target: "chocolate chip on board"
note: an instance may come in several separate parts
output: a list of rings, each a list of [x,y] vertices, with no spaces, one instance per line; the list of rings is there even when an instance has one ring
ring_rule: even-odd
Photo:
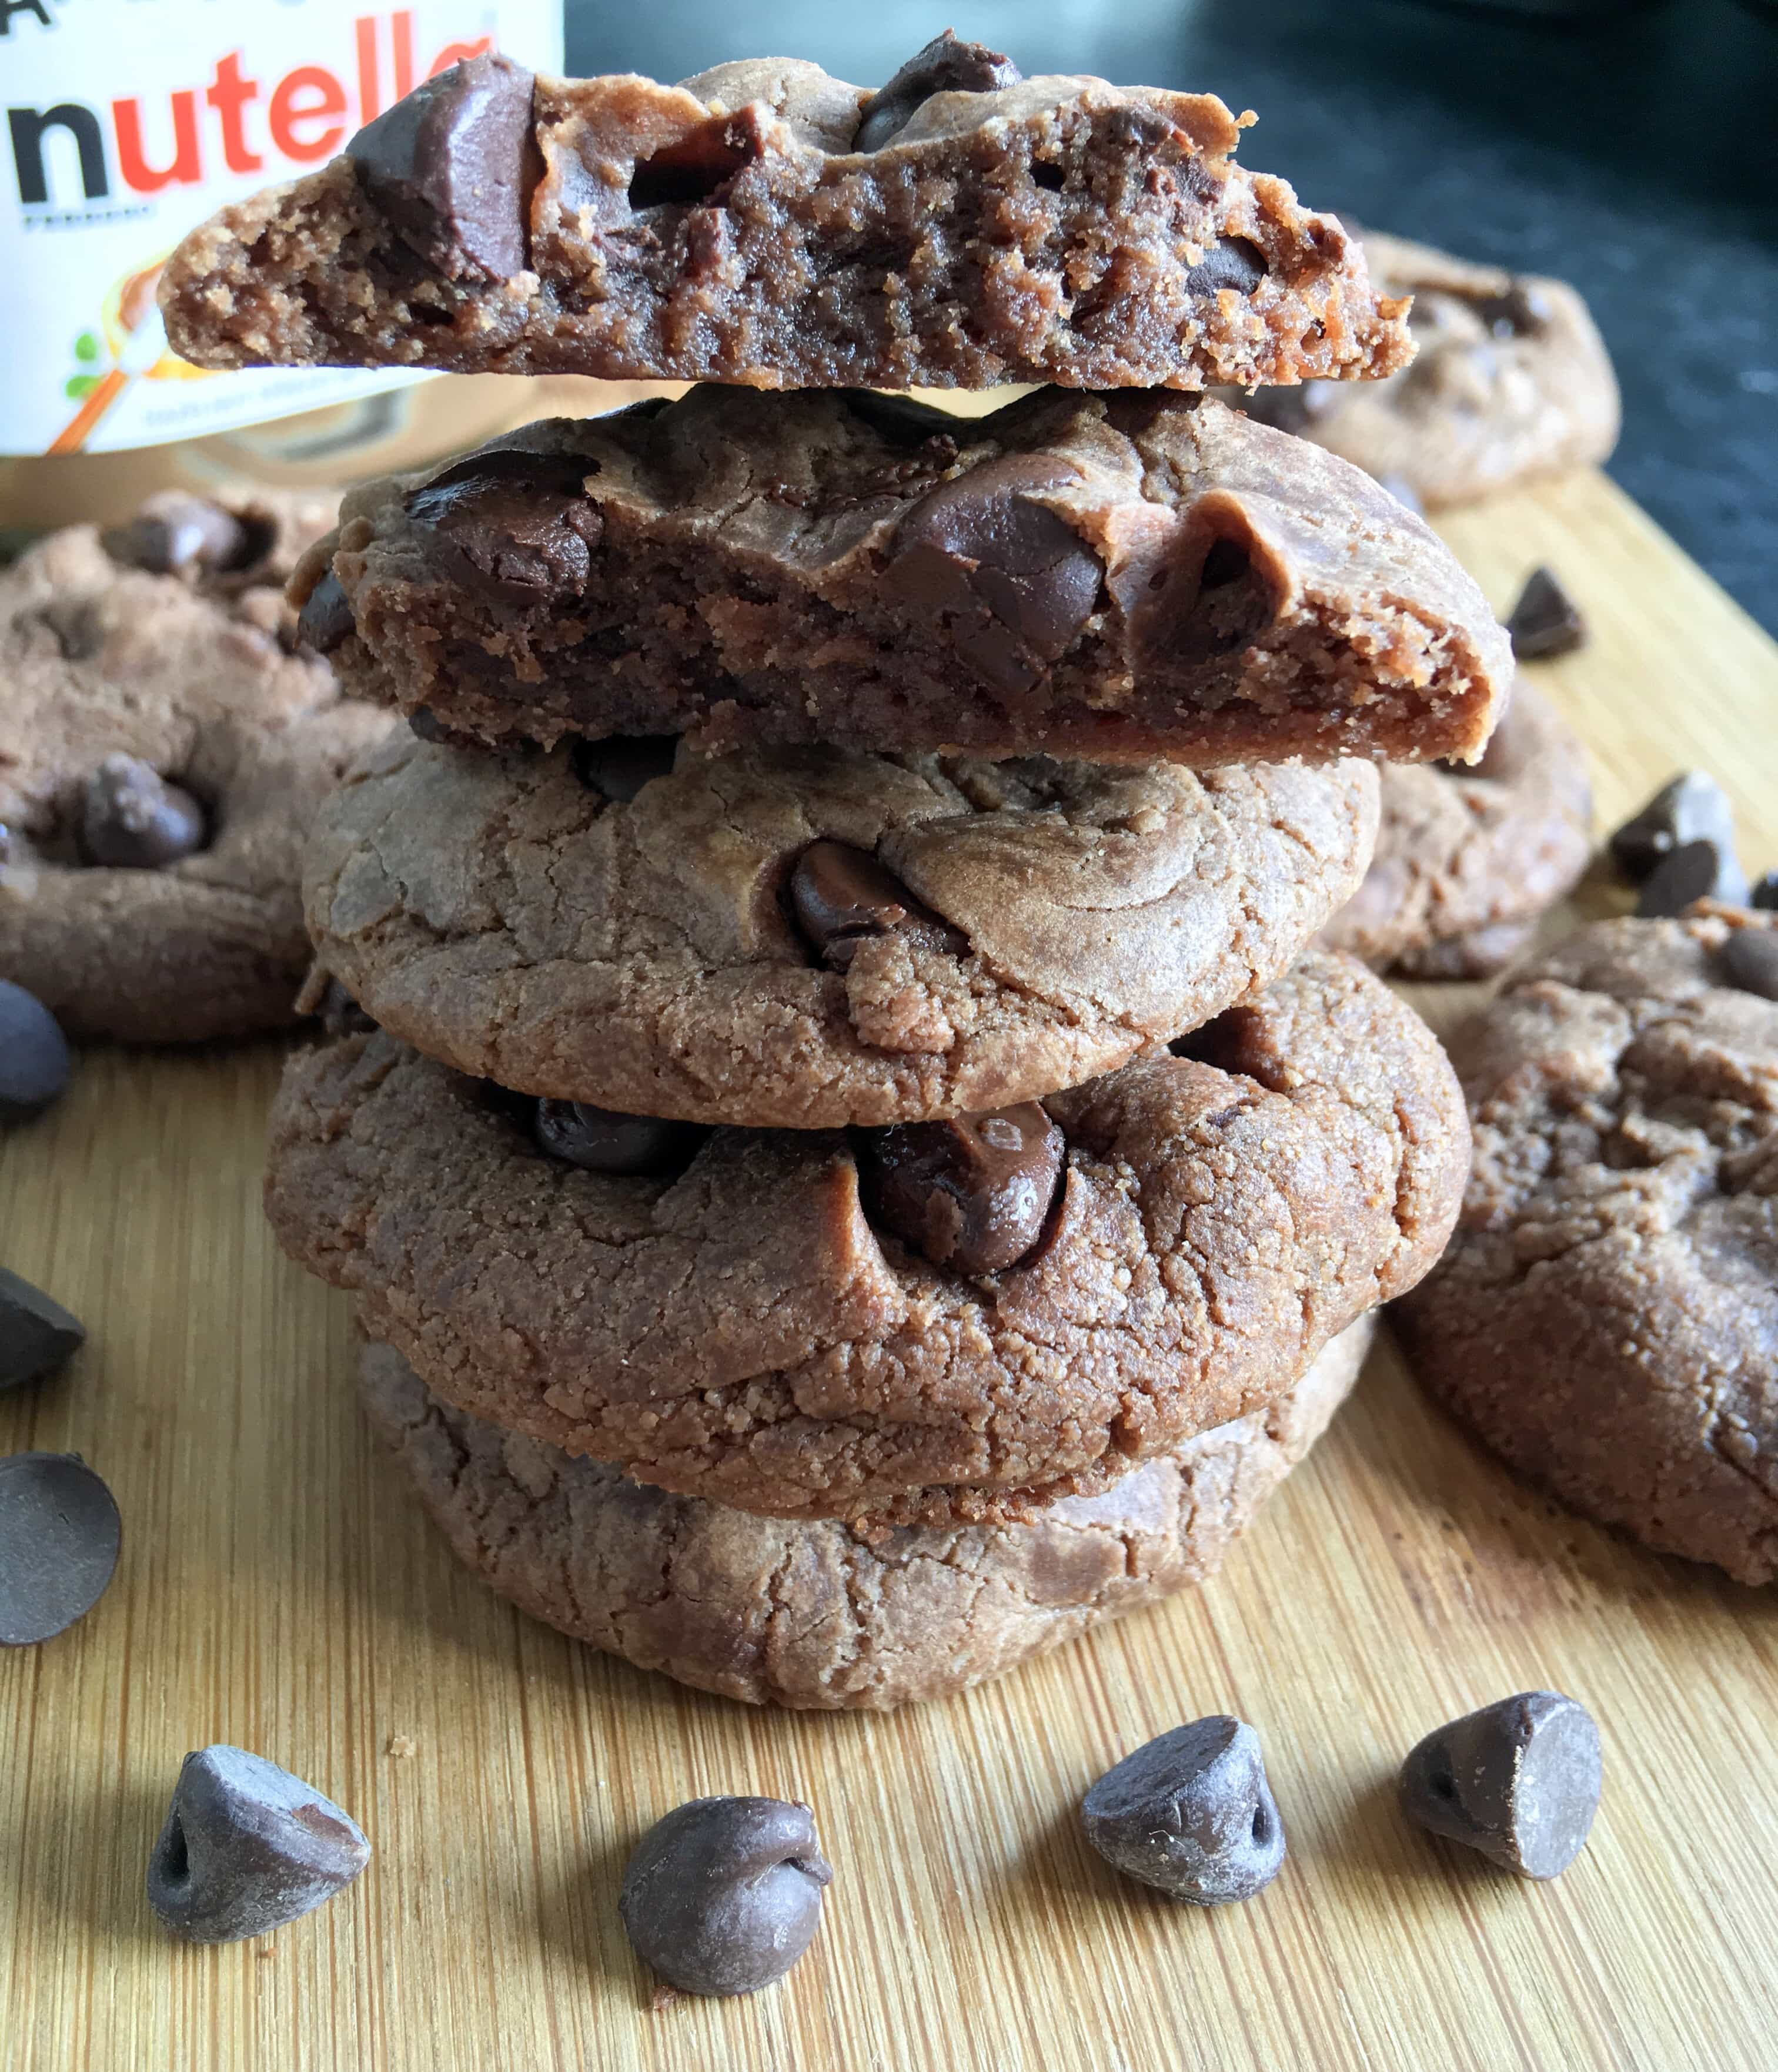
[[[447,278],[475,275],[497,281],[523,272],[527,262],[527,151],[530,148],[533,75],[503,56],[484,55],[465,60],[418,87],[356,134],[345,147],[363,188],[404,241]]]
[[[885,84],[864,104],[852,149],[865,154],[880,149],[903,129],[920,105],[940,92],[994,92],[1017,83],[1024,76],[1014,62],[979,43],[960,40],[949,27],[904,63]]]
[[[1731,985],[1768,1000],[1778,1001],[1778,934],[1747,928],[1734,931],[1722,947],[1719,960],[1722,974]]]
[[[576,740],[571,752],[572,766],[580,779],[614,804],[629,804],[653,779],[670,774],[673,767],[680,736],[669,735],[618,736]]]
[[[99,866],[130,869],[160,869],[204,848],[208,835],[204,808],[186,790],[163,779],[149,764],[124,754],[109,754],[87,780],[83,800],[82,847],[89,862]]]
[[[1751,890],[1749,904],[1756,910],[1771,911],[1778,911],[1778,869],[1765,872],[1755,883]]]
[[[176,489],[149,496],[126,523],[103,534],[103,545],[113,559],[155,573],[184,575],[231,570],[245,565],[254,555],[253,530],[233,512],[211,501]]]
[[[1663,918],[1681,915],[1694,900],[1708,898],[1735,906],[1745,903],[1747,883],[1732,852],[1725,854],[1713,841],[1699,840],[1687,842],[1665,856],[1642,885],[1635,912],[1639,918]]]
[[[1577,650],[1585,643],[1589,634],[1583,614],[1548,566],[1538,566],[1530,574],[1505,623],[1516,659],[1551,659]]]
[[[1732,806],[1719,783],[1706,772],[1694,770],[1681,773],[1661,787],[1644,806],[1613,832],[1607,843],[1615,864],[1632,883],[1643,882],[1668,854],[1688,843],[1702,841],[1712,842],[1721,853],[1734,856],[1735,833]]]
[[[1283,1862],[1286,1849],[1282,1824],[1266,1778],[1258,1737],[1252,1727],[1229,1716],[1212,1716],[1165,1733],[1128,1756],[1097,1780],[1082,1800],[1081,1817],[1089,1842],[1114,1867],[1146,1884],[1192,1904],[1208,1906],[1250,1898],[1273,1880]]]
[[[809,1807],[761,1797],[714,1797],[690,1801],[668,1814],[643,1836],[626,1865],[619,1903],[624,1928],[638,1955],[672,1984],[687,1992],[724,1996],[752,1992],[785,1975],[803,1954],[819,1926],[823,1890],[833,1875],[819,1849]]]
[[[533,1129],[538,1145],[549,1156],[585,1170],[618,1176],[658,1175],[685,1168],[710,1132],[703,1125],[609,1111],[590,1104],[544,1098],[537,1102]]]
[[[1430,1832],[1475,1848],[1508,1871],[1533,1880],[1553,1877],[1567,1868],[1587,1840],[1602,1789],[1602,1749],[1598,1727],[1587,1708],[1562,1694],[1542,1690],[1504,1699],[1443,1726],[1426,1737],[1409,1753],[1399,1776],[1400,1803],[1407,1818]]]
[[[0,1393],[47,1376],[60,1368],[84,1340],[86,1330],[78,1320],[42,1291],[5,1268],[0,1268]]]
[[[102,1597],[115,1572],[121,1543],[121,1522],[115,1502],[102,1478],[75,1453],[28,1453],[0,1457],[0,1646],[28,1646],[51,1638],[81,1618]]]
[[[1027,1103],[997,1112],[858,1133],[859,1167],[867,1214],[936,1265],[965,1275],[990,1274],[1013,1266],[1030,1253],[1043,1237],[1064,1166],[1067,1146],[1062,1133],[1039,1103]]]
[[[0,980],[0,1125],[23,1123],[39,1115],[65,1092],[71,1073],[71,1055],[67,1041],[53,1015],[34,994],[10,980]]]
[[[264,1934],[307,1913],[348,1885],[368,1864],[371,1852],[367,1839],[351,1816],[303,1782],[260,1756],[226,1744],[187,1754],[174,1790],[167,1818],[148,1864],[146,1892],[155,1914],[171,1931],[195,1942],[221,1942]]]
[[[356,619],[342,583],[330,568],[315,585],[298,614],[295,637],[298,643],[323,656],[332,652],[356,631]]]
[[[788,890],[790,908],[800,930],[830,969],[847,971],[861,943],[893,933],[933,951],[957,954],[965,946],[963,936],[916,898],[903,884],[866,851],[837,841],[819,841],[805,848],[792,873]]]

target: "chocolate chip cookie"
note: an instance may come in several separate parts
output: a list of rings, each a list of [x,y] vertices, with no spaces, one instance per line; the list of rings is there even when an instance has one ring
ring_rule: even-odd
[[[302,1264],[356,1293],[366,1333],[398,1350],[455,1407],[673,1490],[778,1517],[987,1523],[1111,1483],[1145,1459],[1272,1401],[1356,1315],[1412,1285],[1441,1250],[1461,1194],[1468,1145],[1459,1093],[1441,1049],[1410,1010],[1352,960],[1311,956],[1266,993],[1162,1053],[1073,1091],[993,1116],[872,1132],[707,1131],[516,1098],[421,1057],[385,1033],[346,1037],[292,1061],[271,1119],[266,1205],[283,1244]]]
[[[1204,766],[1294,756],[1471,757],[1484,743],[1511,676],[1510,648],[1475,585],[1431,530],[1360,471],[1200,397],[1158,393],[1098,397],[1047,389],[975,419],[855,391],[765,395],[712,386],[600,418],[532,425],[421,479],[383,480],[348,496],[338,536],[307,559],[292,586],[307,628],[352,688],[483,741],[681,731],[705,749],[809,741],[880,750],[928,747]]]
[[[1407,978],[1480,978],[1500,969],[1529,944],[1537,918],[1570,890],[1586,870],[1590,851],[1591,791],[1583,745],[1550,701],[1521,677],[1483,758],[1472,769],[1387,764],[1381,772],[1382,813],[1375,855],[1359,893],[1323,931],[1322,942]]]
[[[1413,364],[1383,380],[1350,386],[1323,382],[1260,391],[1242,404],[1250,413],[1347,458],[1374,475],[1405,480],[1427,507],[1459,504],[1492,494],[1529,477],[1603,462],[1614,449],[1620,421],[1619,392],[1608,353],[1578,293],[1561,281],[1471,265],[1410,241],[1367,231],[1362,239],[1372,276],[1393,294],[1414,297],[1409,320],[1417,351]]]
[[[941,37],[875,94],[831,78],[814,64],[774,58],[723,64],[672,87],[630,75],[573,80],[537,78],[501,57],[476,57],[427,82],[365,128],[321,171],[224,210],[185,239],[165,269],[159,295],[173,348],[202,366],[393,364],[471,371],[737,380],[768,388],[854,382],[890,388],[1052,381],[1094,388],[1388,374],[1410,356],[1401,305],[1373,293],[1360,249],[1334,219],[1304,212],[1286,183],[1231,163],[1241,125],[1218,99],[1065,76],[1027,79],[998,54]]]
[[[862,1537],[838,1521],[782,1522],[643,1486],[611,1468],[451,1408],[389,1346],[367,1346],[359,1375],[363,1406],[459,1558],[525,1612],[636,1664],[732,1699],[804,1708],[882,1709],[944,1696],[999,1675],[1108,1621],[1208,1579],[1280,1481],[1311,1448],[1356,1379],[1374,1327],[1368,1314],[1330,1341],[1306,1372],[1270,1406],[1201,1434],[1129,1474],[1100,1495],[1057,1499],[1020,1523],[996,1527],[904,1527]]]
[[[813,748],[698,759],[667,738],[628,738],[500,754],[422,742],[402,728],[321,809],[306,859],[307,916],[320,961],[378,1022],[436,1059],[530,1093],[706,1122],[795,1128],[887,1124],[1029,1100],[1109,1070],[1220,1011],[1274,977],[1360,882],[1373,842],[1377,779],[1368,763],[1257,765],[1199,775],[1169,766],[1121,770],[1038,758],[997,763],[959,757],[885,758]]]
[[[311,952],[301,921],[301,843],[318,804],[354,756],[389,728],[385,711],[344,698],[327,664],[294,648],[294,616],[282,594],[297,553],[326,528],[331,508],[287,501],[209,502],[170,491],[112,532],[80,525],[49,534],[0,575],[0,973],[43,1000],[70,1035],[167,1042],[233,1036],[289,1022]]]
[[[1393,1314],[1420,1379],[1512,1465],[1583,1511],[1627,1529],[1655,1548],[1718,1564],[1741,1581],[1763,1584],[1778,1572],[1778,916],[1707,907],[1677,919],[1607,921],[1578,931],[1520,972],[1453,1044],[1475,1124],[1475,1164],[1456,1236],[1435,1272]]]

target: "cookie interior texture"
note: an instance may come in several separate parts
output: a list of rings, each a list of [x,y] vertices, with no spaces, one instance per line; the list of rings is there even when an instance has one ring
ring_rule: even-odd
[[[636,1664],[731,1698],[797,1708],[882,1709],[948,1694],[997,1675],[1109,1620],[1208,1579],[1274,1487],[1311,1446],[1356,1379],[1375,1326],[1368,1314],[1344,1330],[1276,1401],[1150,1461],[1096,1496],[1059,1498],[1015,1525],[897,1529],[864,1536],[837,1521],[784,1522],[646,1486],[602,1464],[475,1418],[436,1396],[393,1348],[368,1345],[359,1381],[364,1408],[459,1558],[527,1613]]]

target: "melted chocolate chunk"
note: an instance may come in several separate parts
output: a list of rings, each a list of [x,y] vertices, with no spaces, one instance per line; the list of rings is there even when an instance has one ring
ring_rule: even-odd
[[[87,781],[83,803],[81,837],[84,853],[91,863],[105,868],[160,869],[204,848],[208,837],[204,809],[187,791],[163,779],[147,763],[121,754],[109,754]]]
[[[345,146],[365,191],[405,243],[435,269],[450,278],[510,278],[527,264],[527,158],[531,147],[533,74],[501,56],[484,55],[468,59],[420,86],[358,132]]]
[[[572,766],[579,779],[615,804],[628,804],[635,799],[648,783],[672,772],[680,736],[669,734],[646,736],[617,736],[575,741],[570,753]]]
[[[298,615],[295,632],[296,643],[323,656],[333,651],[356,631],[353,611],[340,579],[331,569],[324,574],[309,594]]]
[[[1030,1253],[1042,1238],[1064,1169],[1066,1148],[1064,1135],[1039,1104],[1027,1103],[999,1112],[860,1133],[859,1164],[867,1214],[935,1264],[972,1276],[1003,1271]]]
[[[864,104],[852,149],[858,153],[873,152],[887,143],[903,129],[921,105],[937,93],[946,92],[983,92],[996,91],[1019,82],[1024,76],[1011,60],[979,43],[959,40],[949,27],[899,68],[889,81]]]
[[[537,1144],[547,1154],[587,1171],[616,1176],[661,1176],[685,1169],[710,1132],[703,1125],[608,1111],[586,1104],[545,1099],[537,1103],[534,1128]]]
[[[405,509],[416,527],[430,532],[448,565],[464,578],[521,599],[582,593],[590,573],[591,550],[603,533],[603,516],[582,491],[588,464],[574,456],[539,453],[520,447],[492,447],[461,460],[406,498]]]
[[[113,559],[154,573],[183,575],[233,571],[247,566],[265,550],[264,528],[255,529],[220,505],[181,491],[167,491],[147,498],[130,521],[103,534],[103,546]]]
[[[1587,623],[1579,609],[1549,568],[1541,565],[1530,574],[1506,623],[1515,659],[1549,659],[1573,652],[1584,645],[1587,638]]]
[[[916,945],[957,955],[966,946],[962,935],[921,902],[868,852],[836,841],[823,841],[811,844],[799,859],[789,882],[789,902],[798,927],[830,969],[845,972],[862,941],[893,933],[902,935]]]
[[[959,656],[986,681],[1002,691],[1023,691],[1037,680],[1040,662],[1054,661],[1071,644],[1096,607],[1102,573],[1101,562],[1063,518],[1035,500],[1030,492],[1064,486],[1076,478],[1067,463],[1010,454],[984,462],[930,492],[901,521],[885,575],[890,590],[949,631]]]
[[[1263,252],[1251,240],[1237,236],[1228,237],[1210,249],[1199,264],[1189,269],[1184,275],[1184,286],[1193,294],[1205,295],[1228,288],[1244,294],[1250,294],[1266,276],[1268,269]]]

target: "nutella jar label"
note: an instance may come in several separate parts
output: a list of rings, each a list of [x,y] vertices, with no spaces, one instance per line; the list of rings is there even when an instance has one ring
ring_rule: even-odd
[[[0,79],[6,108],[0,171],[0,454],[98,453],[195,438],[399,387],[426,377],[409,372],[314,369],[204,373],[168,352],[154,299],[160,267],[184,232],[224,204],[315,169],[336,154],[352,132],[424,79],[467,56],[498,47],[536,71],[562,64],[562,0],[416,0],[405,7],[376,7],[362,0],[0,0]]]

